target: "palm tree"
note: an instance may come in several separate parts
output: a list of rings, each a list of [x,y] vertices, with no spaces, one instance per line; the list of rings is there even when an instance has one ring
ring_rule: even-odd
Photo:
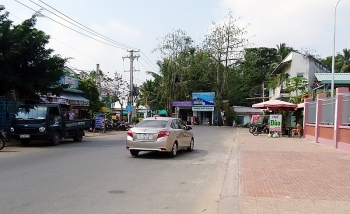
[[[287,80],[287,90],[291,91],[292,92],[296,92],[296,97],[300,96],[298,94],[299,90],[302,94],[303,93],[307,90],[309,84],[308,83],[307,79],[303,77],[294,77],[292,78]]]
[[[336,67],[340,69],[338,72],[342,73],[346,73],[350,72],[350,66],[349,68],[350,62],[350,49],[345,48],[344,50],[343,48],[343,53],[338,53],[336,59]]]

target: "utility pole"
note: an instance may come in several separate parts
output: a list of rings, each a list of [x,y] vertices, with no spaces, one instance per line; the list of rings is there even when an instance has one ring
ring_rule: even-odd
[[[139,57],[139,55],[133,54],[140,51],[136,50],[129,50],[127,51],[131,54],[129,56],[123,57],[121,58],[129,58],[130,60],[130,87],[128,103],[129,106],[133,106],[134,99],[133,98],[133,87],[134,89],[133,82],[133,73],[134,69],[133,63],[134,59],[138,59]],[[128,119],[129,125],[132,121],[132,112],[128,111]]]
[[[99,69],[99,64],[96,64],[96,73],[97,77],[96,75],[97,82],[99,89],[98,87],[99,91],[99,98],[100,102],[102,100],[101,91],[101,77]]]

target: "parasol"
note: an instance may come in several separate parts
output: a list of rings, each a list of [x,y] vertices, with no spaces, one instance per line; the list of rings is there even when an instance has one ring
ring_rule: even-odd
[[[287,102],[279,100],[270,100],[265,102],[257,103],[252,105],[253,108],[265,109],[272,110],[284,110],[288,111],[289,110],[296,110],[298,106],[297,104]]]

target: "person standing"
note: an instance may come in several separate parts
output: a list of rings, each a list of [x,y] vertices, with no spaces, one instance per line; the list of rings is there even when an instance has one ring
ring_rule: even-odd
[[[91,123],[91,128],[92,132],[95,132],[95,125],[96,121],[95,118],[92,118]]]
[[[74,120],[75,118],[75,114],[73,110],[69,113],[69,120]]]

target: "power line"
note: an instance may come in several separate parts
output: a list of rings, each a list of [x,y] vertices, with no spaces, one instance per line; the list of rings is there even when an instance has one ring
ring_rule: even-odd
[[[118,48],[122,49],[127,50],[127,48],[124,48],[120,47],[110,44],[107,43],[92,37],[85,34],[69,27],[45,15],[39,12],[41,16],[45,17],[65,27],[76,32],[92,39],[108,45]],[[37,11],[26,5],[22,3],[17,0],[15,0],[15,1],[32,10],[36,12],[37,12]]]
[[[43,0],[38,0],[41,2],[52,9],[76,23],[82,26],[87,29],[84,29],[81,27],[69,21],[54,13],[43,7],[43,6],[36,3],[31,0],[30,1],[46,10],[51,13],[60,18],[77,27],[81,29],[97,36],[103,39],[116,44],[122,46],[126,48],[130,48],[133,49],[133,47],[123,44],[107,37],[97,32],[82,24],[78,22],[66,15],[49,5],[42,1]],[[88,29],[89,31],[85,30]]]
[[[148,65],[151,66],[152,68],[156,68],[155,70],[157,70],[157,66],[154,65],[153,62],[151,60],[149,60],[149,58],[147,58],[147,56],[142,51],[140,51],[142,55],[145,56],[145,57],[148,61],[151,62],[152,65],[149,64],[147,61],[145,61]],[[155,66],[155,67],[153,67],[153,66]],[[153,66],[152,66],[153,65]]]
[[[30,0],[33,3],[51,13],[66,21],[75,26],[83,30],[96,36],[97,36],[96,34],[100,35],[102,36],[98,36],[99,38],[109,41],[107,42],[111,42],[127,47],[131,47],[115,41],[98,33],[83,25],[67,16],[50,6],[44,2],[40,0],[39,1],[56,11],[66,17],[72,20],[82,26],[83,26],[93,32],[90,32],[63,18],[52,12]],[[97,39],[78,31],[55,20],[41,13],[25,4],[22,3],[17,0],[14,0],[17,2],[30,9],[35,12],[39,12],[40,16],[45,17],[73,31],[85,36],[94,40],[110,46],[122,49],[127,50],[126,48],[116,46]],[[98,62],[98,60],[94,59],[91,57],[83,53],[56,39],[52,37],[50,38],[52,38],[59,42],[76,51]],[[142,53],[145,57],[147,59],[154,65],[147,57],[143,52]],[[145,66],[140,63],[146,70],[148,69]],[[137,79],[138,80],[137,82],[143,81],[145,80]],[[21,19],[12,14],[11,15],[13,16],[21,20]],[[144,60],[148,65],[152,67],[148,62]],[[106,66],[111,68],[115,69],[111,67],[106,65]],[[105,38],[101,38],[102,37],[106,37]]]
[[[118,70],[117,69],[107,65],[103,63],[100,63],[100,61],[91,57],[80,51],[72,47],[57,39],[51,36],[49,37],[64,45],[83,55],[97,62],[99,62],[99,64],[105,65],[105,66],[110,68],[114,70]],[[9,14],[22,21],[23,21],[23,20],[16,16],[11,13],[9,13]]]

